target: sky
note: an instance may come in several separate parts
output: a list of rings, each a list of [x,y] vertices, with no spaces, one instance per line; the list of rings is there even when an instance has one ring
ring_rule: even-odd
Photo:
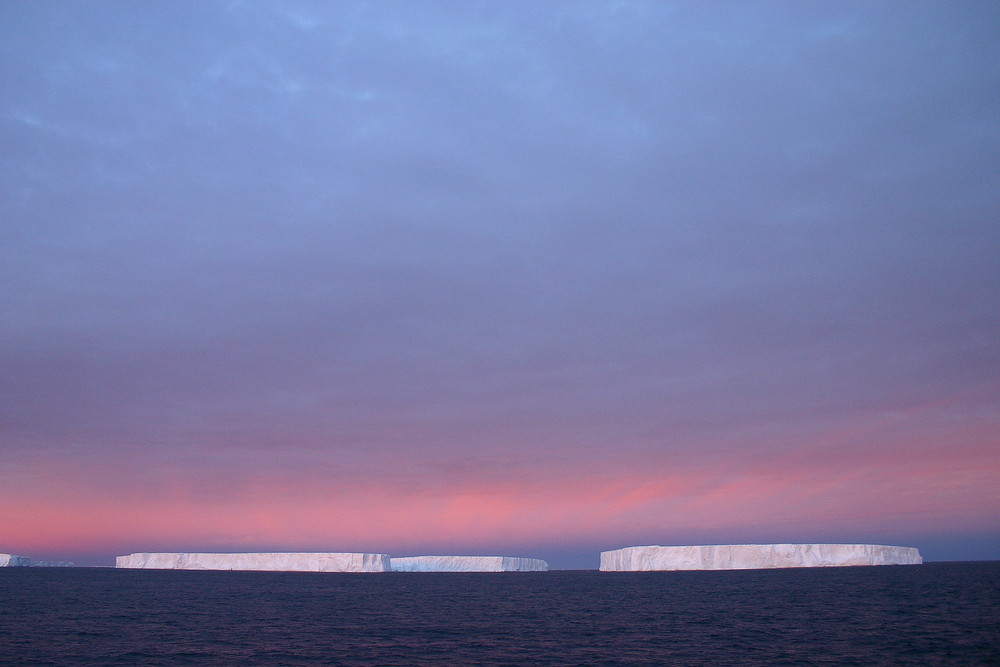
[[[361,551],[393,554],[499,554],[546,558],[552,568],[597,568],[599,551],[632,545],[847,542],[917,546],[928,560],[1000,559],[1000,6],[992,2],[311,2],[159,2],[0,2],[0,551],[95,566],[135,551]]]

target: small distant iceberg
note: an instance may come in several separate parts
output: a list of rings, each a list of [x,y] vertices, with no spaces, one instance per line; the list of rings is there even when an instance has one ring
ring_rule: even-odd
[[[721,570],[888,565],[909,565],[923,563],[918,549],[910,547],[858,544],[751,544],[747,545],[667,546],[636,546],[601,552],[600,571]]]
[[[390,571],[390,557],[385,554],[362,553],[151,553],[142,552],[116,557],[116,568],[137,569],[210,570],[336,572],[378,573]]]
[[[532,558],[499,556],[413,556],[409,557],[391,557],[391,571],[396,572],[540,572],[548,571],[548,565],[546,561]]]
[[[31,560],[29,567],[45,567],[49,568],[54,567],[75,567],[75,562],[59,561],[53,561]]]
[[[23,556],[8,554],[0,554],[0,567],[29,567],[31,564],[31,559]]]
[[[61,561],[49,561],[35,560],[28,557],[10,554],[0,554],[0,567],[74,567],[74,563]]]

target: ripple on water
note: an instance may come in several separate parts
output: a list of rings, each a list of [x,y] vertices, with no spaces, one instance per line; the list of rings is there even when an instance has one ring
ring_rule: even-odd
[[[0,619],[0,664],[124,664],[164,665],[201,663],[390,665],[447,664],[814,664],[818,665],[883,664],[1000,665],[997,601],[1000,597],[1000,562],[981,563],[935,563],[917,566],[704,572],[601,573],[594,571],[469,574],[454,573],[382,574],[145,571],[102,569],[12,569],[0,572],[0,598],[15,601]]]

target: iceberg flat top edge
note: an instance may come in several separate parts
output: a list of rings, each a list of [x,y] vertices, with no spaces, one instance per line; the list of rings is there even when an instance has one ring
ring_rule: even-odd
[[[879,547],[887,549],[913,549],[917,547],[902,547],[885,544],[853,544],[845,542],[776,542],[772,544],[766,544],[759,542],[748,542],[737,544],[647,544],[610,549],[609,551],[620,551],[624,549],[702,549],[720,547]],[[608,553],[606,550],[600,553]]]
[[[388,558],[388,554],[381,554],[354,552],[136,552],[131,554],[116,557],[120,559],[154,558],[167,559],[173,558],[190,559],[208,558],[229,559],[279,559],[300,558],[309,559],[352,558]]]

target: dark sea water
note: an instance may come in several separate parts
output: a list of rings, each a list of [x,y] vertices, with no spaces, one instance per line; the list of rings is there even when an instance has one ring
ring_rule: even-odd
[[[1000,665],[1000,562],[871,567],[701,572],[602,573],[594,571],[476,574],[429,573],[349,574],[14,568],[0,569],[0,663],[15,665],[186,665],[190,664],[277,665],[902,665]]]

